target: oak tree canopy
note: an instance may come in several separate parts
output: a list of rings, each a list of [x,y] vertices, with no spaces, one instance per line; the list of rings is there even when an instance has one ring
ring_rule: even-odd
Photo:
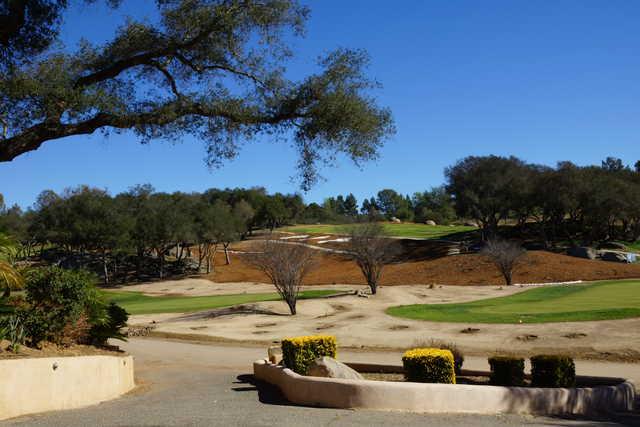
[[[303,36],[309,10],[295,0],[160,0],[145,2],[145,6],[157,8],[159,20],[152,23],[131,18],[122,23],[111,40],[103,45],[82,41],[77,48],[61,47],[58,32],[61,19],[71,2],[66,0],[5,0],[0,2],[0,161],[6,162],[38,148],[45,142],[70,136],[113,131],[133,130],[141,142],[162,139],[176,141],[185,135],[195,136],[206,144],[206,163],[216,166],[236,156],[242,142],[266,134],[278,139],[292,139],[299,154],[298,166],[302,188],[309,188],[318,178],[318,165],[324,162],[332,163],[336,155],[344,154],[357,163],[375,158],[381,145],[395,131],[389,110],[378,105],[370,92],[378,85],[364,74],[369,59],[365,51],[341,48],[318,59],[319,71],[298,81],[287,79],[285,68],[293,52],[287,42],[289,35]],[[112,7],[117,8],[122,0],[104,0]],[[90,6],[99,0],[82,0]]]

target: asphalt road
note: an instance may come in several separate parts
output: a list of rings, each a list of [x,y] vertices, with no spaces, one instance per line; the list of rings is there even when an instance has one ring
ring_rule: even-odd
[[[340,410],[302,407],[288,404],[275,388],[254,382],[250,374],[251,362],[265,354],[262,348],[221,345],[208,345],[147,339],[132,339],[125,347],[135,358],[138,388],[122,398],[78,410],[62,411],[22,417],[0,423],[0,426],[226,426],[335,426],[419,425],[440,426],[581,426],[619,425],[640,426],[640,417],[633,415],[606,420],[548,418],[510,415],[494,416],[464,415],[431,415],[393,412]],[[342,360],[367,361],[374,359],[384,362],[395,360],[398,355],[381,353],[377,354],[343,352],[340,356]],[[471,359],[472,368],[481,361]],[[638,365],[629,365],[633,369],[638,369]]]

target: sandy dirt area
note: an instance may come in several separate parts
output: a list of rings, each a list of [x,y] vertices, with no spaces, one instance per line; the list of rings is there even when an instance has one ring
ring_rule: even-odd
[[[503,283],[501,276],[494,266],[483,256],[476,254],[466,254],[432,259],[408,259],[403,262],[393,263],[385,268],[380,282],[384,285],[423,285],[427,284],[460,285],[499,285]],[[640,263],[625,264],[577,258],[545,251],[529,251],[514,275],[514,283],[531,283],[560,282],[578,280],[595,280],[629,278],[640,278]],[[311,285],[340,284],[365,284],[362,274],[355,263],[342,255],[319,252],[317,268],[309,274],[304,283]],[[224,255],[217,254],[216,271],[206,276],[210,280],[222,283],[229,282],[265,282],[267,278],[244,259],[251,254],[233,253],[231,257],[232,261],[230,265],[224,265]],[[241,250],[252,250],[251,242],[242,242]]]
[[[481,355],[510,352],[526,355],[543,352],[564,353],[569,352],[577,358],[638,361],[640,357],[640,319],[608,321],[535,324],[476,324],[427,322],[396,318],[386,314],[384,309],[395,305],[421,303],[441,303],[460,302],[507,295],[527,289],[519,286],[503,289],[493,286],[443,286],[407,285],[381,287],[377,295],[366,298],[351,296],[298,301],[298,315],[289,317],[285,303],[279,302],[267,302],[245,305],[242,314],[226,308],[190,314],[159,314],[131,316],[130,325],[155,325],[154,335],[209,340],[223,340],[265,344],[278,341],[283,337],[312,334],[329,334],[337,336],[341,347],[403,349],[436,339],[455,343],[468,354]],[[168,282],[128,287],[152,294],[162,293],[164,289],[188,295],[208,295],[218,293],[240,293],[248,290],[269,291],[271,286],[248,283],[213,284],[204,280],[185,279],[168,286]],[[365,289],[355,285],[335,285],[335,289]],[[252,314],[253,309],[262,314]]]

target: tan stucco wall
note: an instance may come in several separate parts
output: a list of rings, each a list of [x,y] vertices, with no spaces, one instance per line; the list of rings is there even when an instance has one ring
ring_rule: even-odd
[[[30,358],[0,361],[0,420],[32,413],[76,408],[90,405],[115,398],[131,390],[134,386],[134,365],[132,356],[81,356],[77,357],[43,358]]]
[[[627,381],[614,386],[606,386],[590,388],[556,389],[440,384],[430,384],[337,379],[301,376],[288,369],[261,360],[254,362],[254,374],[256,378],[277,385],[289,401],[303,405],[339,408],[351,408],[411,411],[429,413],[469,413],[488,414],[511,413],[548,415],[569,414],[587,414],[598,411],[625,411],[632,410],[635,397],[635,388],[632,382]]]

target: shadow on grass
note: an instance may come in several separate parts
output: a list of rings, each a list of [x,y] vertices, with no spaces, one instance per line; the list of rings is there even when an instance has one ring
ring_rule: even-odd
[[[237,375],[237,380],[232,384],[236,384],[239,386],[235,386],[230,390],[237,392],[250,392],[257,391],[259,401],[265,404],[283,406],[298,406],[288,401],[277,387],[271,384],[259,380],[250,374]]]

